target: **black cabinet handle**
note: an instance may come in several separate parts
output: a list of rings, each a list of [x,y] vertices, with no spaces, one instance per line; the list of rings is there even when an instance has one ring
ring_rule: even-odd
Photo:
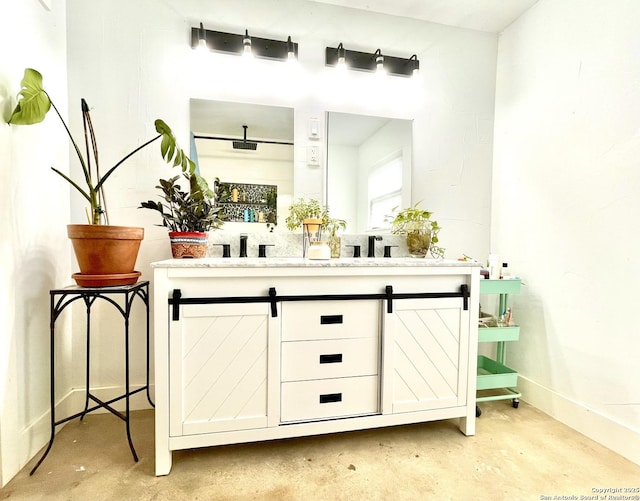
[[[319,396],[319,400],[320,404],[327,403],[341,402],[342,400],[342,393],[335,393],[331,394],[327,394],[321,395]]]
[[[335,324],[342,324],[343,322],[343,315],[322,315],[320,318],[320,325]]]
[[[319,363],[322,364],[341,363],[342,361],[342,355],[341,353],[339,354],[328,354],[320,355],[319,358]]]

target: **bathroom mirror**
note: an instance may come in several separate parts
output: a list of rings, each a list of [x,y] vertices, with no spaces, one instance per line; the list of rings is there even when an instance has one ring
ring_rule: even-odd
[[[292,108],[232,102],[190,99],[190,127],[193,135],[191,157],[197,160],[201,175],[212,185],[217,177],[223,188],[219,202],[229,222],[254,223],[277,223],[277,228],[284,228],[284,218],[293,197],[294,152],[293,148],[294,130],[294,113]]]
[[[389,226],[383,219],[395,207],[409,207],[411,203],[412,120],[407,120],[333,112],[328,112],[326,116],[327,124],[327,203],[332,217],[346,220],[348,233],[362,233],[386,230]]]

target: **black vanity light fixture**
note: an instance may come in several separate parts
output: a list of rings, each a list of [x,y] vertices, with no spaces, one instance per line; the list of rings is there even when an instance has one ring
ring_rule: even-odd
[[[297,60],[298,50],[298,44],[291,41],[290,35],[286,41],[280,41],[250,36],[247,29],[244,34],[236,34],[216,31],[205,29],[202,22],[199,27],[192,27],[191,32],[191,46],[193,49],[200,48],[205,48],[211,51],[261,58],[284,61],[291,60]]]
[[[344,49],[343,44],[341,43],[336,47],[326,47],[325,54],[325,62],[326,66],[337,67],[344,65],[350,69],[371,72],[386,72],[387,74],[401,76],[410,76],[417,75],[419,71],[419,61],[415,54],[408,58],[402,58],[382,54],[381,49],[377,49],[374,53],[369,53]]]

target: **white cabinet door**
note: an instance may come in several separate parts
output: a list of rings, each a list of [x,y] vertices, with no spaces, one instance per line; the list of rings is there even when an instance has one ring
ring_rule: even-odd
[[[170,359],[169,364],[170,406],[170,435],[176,436],[267,427],[268,403],[268,358],[270,313],[268,304],[210,304],[181,306],[179,320],[170,322]]]
[[[385,315],[385,338],[383,398],[383,413],[395,413],[417,411],[465,405],[467,396],[469,325],[469,312],[463,309],[462,299],[456,298],[436,299],[403,299],[393,301],[393,313]]]

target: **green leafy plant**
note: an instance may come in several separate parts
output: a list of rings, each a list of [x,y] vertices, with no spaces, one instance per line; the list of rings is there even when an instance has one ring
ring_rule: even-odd
[[[325,227],[328,237],[328,244],[330,248],[331,256],[333,258],[339,258],[341,253],[341,239],[338,233],[342,230],[346,229],[346,220],[328,217],[326,222]]]
[[[270,189],[266,191],[265,196],[267,207],[275,211],[277,208],[277,190],[274,188],[270,188]]]
[[[199,192],[211,194],[206,181],[195,172],[195,165],[179,147],[170,127],[161,119],[155,120],[156,136],[137,147],[101,174],[96,139],[87,102],[82,98],[81,107],[83,119],[85,153],[82,152],[59,111],[42,85],[42,75],[34,69],[26,68],[18,97],[18,103],[7,123],[15,125],[30,125],[42,122],[52,107],[56,112],[72,144],[82,168],[85,187],[54,167],[51,169],[68,182],[89,202],[91,214],[88,221],[92,224],[109,224],[104,193],[104,184],[117,168],[137,152],[159,139],[162,158],[168,163],[178,166],[192,178],[191,183],[197,184]]]
[[[321,219],[324,227],[328,223],[329,217],[328,208],[325,206],[321,206],[318,200],[314,199],[306,199],[300,198],[289,206],[289,214],[285,219],[285,223],[290,231],[293,231],[299,228],[301,228],[305,219]]]
[[[201,189],[196,182],[193,176],[184,173],[182,177],[188,181],[190,186],[189,191],[183,191],[178,183],[180,176],[175,176],[167,180],[160,179],[156,188],[163,192],[162,201],[158,202],[150,200],[142,203],[139,208],[144,208],[158,211],[162,218],[162,226],[166,227],[172,232],[204,232],[219,229],[224,222],[219,215],[221,208],[215,205],[215,196]]]
[[[347,225],[346,220],[329,217],[324,225],[327,232],[330,237],[336,237],[339,231],[345,230]]]
[[[408,248],[411,255],[418,256],[424,256],[429,252],[434,258],[441,258],[444,254],[444,249],[436,244],[439,242],[438,235],[441,228],[436,221],[431,219],[432,212],[421,209],[418,203],[410,207],[398,210],[398,207],[394,208],[392,214],[385,217],[385,221],[391,223],[391,229],[393,234],[406,235]]]

